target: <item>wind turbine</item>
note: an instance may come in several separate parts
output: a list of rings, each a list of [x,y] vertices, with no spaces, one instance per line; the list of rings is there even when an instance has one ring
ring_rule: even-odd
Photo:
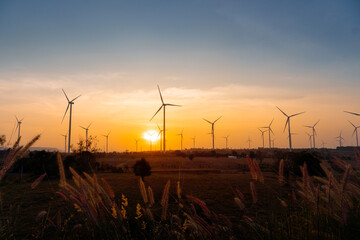
[[[264,130],[264,131],[259,128],[258,129],[261,133],[262,140],[263,148],[265,148],[264,141],[264,133],[269,130]],[[269,145],[271,145],[270,143]]]
[[[326,141],[325,143],[322,139],[322,148],[326,148],[325,147]]]
[[[310,150],[312,147],[312,139],[313,135],[309,134],[310,133],[304,132],[309,136]]]
[[[247,141],[249,144],[249,150],[251,147],[250,145],[252,141],[250,138],[249,136]]]
[[[150,122],[163,107],[163,151],[165,154],[166,148],[166,137],[165,139],[166,134],[165,121],[165,116],[166,106],[176,106],[181,107],[181,105],[170,104],[168,103],[164,103],[161,92],[159,86],[160,85],[157,85],[160,97],[162,104],[161,106],[153,116],[150,120]]]
[[[152,137],[155,133],[154,131],[151,135],[148,131],[147,133],[150,137],[149,136],[150,142],[150,151],[152,151],[152,141],[153,141]]]
[[[18,140],[20,137],[20,131],[21,125],[23,118],[20,120],[19,120],[16,115],[15,117],[17,121],[17,127],[16,127],[18,130]],[[15,130],[16,132],[16,129]]]
[[[160,151],[162,151],[162,142],[163,138],[162,134],[163,130],[160,128],[158,124],[157,123],[158,130],[159,128],[159,132],[158,136],[160,136]]]
[[[272,139],[272,147],[275,148],[275,142],[276,138]]]
[[[271,126],[272,124],[274,119],[272,119],[272,120],[268,126],[262,127],[260,128],[265,128],[269,130],[266,131],[269,131],[269,149],[271,149],[271,144],[272,146],[271,142],[272,144],[271,137],[271,133],[274,134],[273,129],[272,131]],[[260,129],[258,130],[262,131]],[[264,144],[263,145],[264,147]]]
[[[290,118],[304,113],[306,112],[302,112],[294,114],[289,116],[278,107],[277,107],[287,118],[286,124],[285,125],[284,130],[285,132],[286,126],[288,126],[289,142],[289,150],[292,151],[292,144],[291,137],[292,133],[291,135],[290,122]]]
[[[210,133],[212,136],[212,144],[213,150],[215,149],[214,142],[215,135],[214,132],[214,124],[223,116],[221,116],[213,122],[211,122],[208,120],[204,118],[202,119],[205,121],[209,123],[210,125],[211,123],[211,133]]]
[[[136,153],[138,150],[138,143],[139,139],[134,139],[136,144]]]
[[[181,142],[181,149],[179,150],[182,150],[183,146],[183,130],[185,129],[182,129],[181,133],[176,135],[180,136]]]
[[[62,134],[61,134],[65,139],[65,148],[64,152],[66,152],[66,145],[67,135],[65,134],[66,135]]]
[[[226,141],[226,148],[224,149],[228,149],[228,139],[229,135],[223,137]]]
[[[195,135],[192,139],[193,141],[193,147],[195,150],[195,145],[196,137]]]
[[[339,143],[339,146],[342,147],[342,140],[344,140],[344,138],[342,138],[342,132],[340,132],[340,135],[335,138],[338,139]]]
[[[314,152],[316,148],[315,141],[315,135],[317,135],[315,128],[315,127],[319,122],[321,120],[319,120],[312,126],[306,126],[304,127],[311,128],[313,133],[312,134],[313,146]]]
[[[88,151],[88,131],[90,127],[92,124],[93,123],[90,123],[87,128],[86,128],[82,126],[79,127],[83,128],[86,132],[86,151]]]
[[[360,126],[356,126],[351,122],[349,120],[349,122],[354,128],[354,130],[352,135],[353,137],[355,133],[356,135],[356,141],[357,147],[359,147],[358,142],[358,129]]]
[[[358,113],[351,112],[347,111],[343,111],[345,112],[353,115],[360,116],[360,114]]]
[[[103,135],[106,139],[106,151],[108,154],[108,139],[109,135],[111,132],[110,130],[109,133],[107,135]]]
[[[72,105],[73,105],[75,100],[81,96],[81,95],[78,96],[70,101],[66,94],[64,90],[62,89],[63,92],[68,102],[68,104],[62,120],[62,123],[64,119],[69,108],[70,107],[69,124],[68,142],[68,151],[70,154],[71,137],[71,126],[72,110]]]

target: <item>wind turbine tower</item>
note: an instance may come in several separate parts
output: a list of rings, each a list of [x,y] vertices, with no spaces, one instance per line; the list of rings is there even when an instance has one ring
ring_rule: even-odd
[[[269,130],[262,130],[259,128],[257,129],[261,132],[262,142],[263,148],[265,148],[264,141],[264,133]],[[269,146],[271,145],[270,143]]]
[[[62,134],[61,134],[65,139],[65,148],[64,152],[66,152],[66,145],[67,135],[65,134],[66,135]]]
[[[135,140],[136,148],[136,153],[138,150],[138,143],[139,139],[133,139]]]
[[[312,126],[305,126],[305,127],[310,128],[312,129],[312,133],[313,147],[314,152],[316,148],[315,141],[315,135],[317,135],[315,128],[315,127],[319,122],[321,120],[319,120]]]
[[[85,142],[86,147],[86,151],[88,151],[88,131],[92,123],[90,123],[87,128],[86,128],[82,126],[79,127],[83,128],[86,132],[86,144]]]
[[[274,119],[272,119],[272,120],[268,126],[262,127],[261,128],[269,129],[267,130],[269,133],[269,149],[273,148],[272,147],[271,134],[271,133],[274,134],[273,129],[272,131],[271,126],[272,124]],[[260,128],[259,130],[261,131]],[[263,146],[264,148],[264,143]],[[263,136],[263,133],[262,134]]]
[[[229,135],[222,137],[225,139],[226,143],[226,148],[224,149],[228,149],[228,139]]]
[[[165,119],[166,113],[165,115],[166,110],[166,106],[176,106],[180,107],[182,106],[173,104],[165,103],[164,103],[163,99],[159,86],[157,86],[158,88],[159,93],[162,104],[161,106],[153,116],[150,120],[150,121],[156,116],[159,111],[163,108],[163,141],[163,151],[165,154],[166,148],[166,132],[165,123]]]
[[[305,132],[308,136],[309,137],[310,149],[312,149],[312,139],[313,135],[309,134],[310,133]]]
[[[182,150],[183,146],[183,129],[180,134],[177,135],[180,136],[181,143],[181,147],[180,150]]]
[[[344,138],[342,138],[342,132],[340,132],[340,135],[335,138],[338,139],[339,143],[339,147],[342,147],[342,140],[343,142]]]
[[[68,151],[70,154],[71,138],[71,127],[72,111],[72,105],[73,105],[75,100],[81,96],[81,95],[78,96],[70,101],[66,94],[64,90],[62,89],[63,92],[68,102],[68,104],[62,120],[62,123],[64,119],[69,108],[70,107],[69,121],[69,125],[68,142]]]
[[[247,141],[249,145],[249,150],[251,147],[251,143],[252,141],[249,136]]]
[[[211,133],[210,133],[212,136],[212,147],[213,151],[215,148],[214,141],[215,137],[214,128],[214,124],[223,116],[221,116],[213,122],[211,122],[208,120],[203,118],[203,120],[209,123],[210,125],[211,123]]]
[[[287,127],[288,127],[288,131],[289,137],[288,135],[289,141],[289,150],[292,151],[292,146],[291,135],[290,120],[293,117],[304,113],[306,112],[302,112],[294,114],[289,116],[278,107],[277,107],[287,118],[286,123],[284,129],[285,132],[286,128]]]

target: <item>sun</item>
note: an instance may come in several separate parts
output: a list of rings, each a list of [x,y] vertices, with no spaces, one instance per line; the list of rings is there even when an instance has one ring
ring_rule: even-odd
[[[160,139],[160,135],[158,131],[154,130],[149,130],[143,133],[143,139],[145,139],[145,140],[154,142],[159,140]]]

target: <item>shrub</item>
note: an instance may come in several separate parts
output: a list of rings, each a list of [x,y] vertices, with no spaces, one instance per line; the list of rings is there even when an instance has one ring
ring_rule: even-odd
[[[134,172],[136,176],[140,176],[143,181],[145,176],[150,176],[151,174],[151,167],[149,163],[143,158],[140,160],[136,161],[136,162],[133,167],[134,168]]]

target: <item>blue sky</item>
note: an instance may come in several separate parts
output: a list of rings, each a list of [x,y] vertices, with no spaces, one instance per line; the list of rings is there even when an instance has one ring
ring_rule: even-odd
[[[109,105],[107,110],[121,122],[125,113],[129,114],[128,121],[141,122],[135,115],[142,111],[146,122],[158,105],[156,83],[170,96],[169,101],[194,103],[184,98],[196,100],[208,106],[198,106],[191,109],[196,113],[208,108],[208,118],[216,118],[219,110],[236,109],[240,104],[260,107],[255,111],[264,111],[263,106],[273,109],[275,105],[286,105],[290,111],[309,110],[314,115],[332,117],[343,110],[358,111],[360,80],[360,1],[309,1],[102,1],[0,0],[0,102],[0,115],[5,122],[1,131],[6,133],[12,127],[14,114],[31,115],[30,109],[40,116],[50,115],[54,119],[61,118],[65,108],[61,88],[65,88],[71,96],[82,93],[83,108],[89,108],[84,102],[94,101],[90,106],[104,112],[91,114],[84,111],[82,116],[84,120],[106,114],[102,104]],[[329,138],[343,128],[348,127],[345,116],[336,126],[326,125],[335,131]],[[53,147],[62,143],[62,139],[53,138]],[[278,116],[279,130],[283,124],[282,116]],[[110,105],[119,107],[122,111],[111,110]],[[44,107],[38,103],[50,99]],[[307,119],[311,122],[317,121],[318,117]],[[132,110],[138,100],[137,111]],[[305,135],[302,143],[308,143]],[[193,114],[187,109],[186,116]],[[279,112],[268,112],[274,115]],[[210,106],[218,111],[210,110]],[[286,145],[286,135],[283,140]]]

